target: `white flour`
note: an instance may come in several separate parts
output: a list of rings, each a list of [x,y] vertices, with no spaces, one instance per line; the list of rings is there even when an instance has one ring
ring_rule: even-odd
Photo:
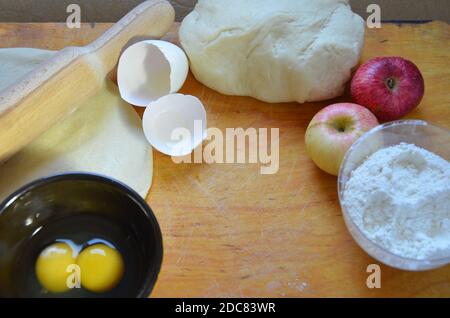
[[[353,172],[344,189],[344,204],[356,224],[365,234],[368,238],[374,241],[387,250],[400,256],[416,259],[423,259],[430,255],[450,249],[450,163],[437,155],[411,144],[402,144],[382,149],[373,154],[360,166]]]

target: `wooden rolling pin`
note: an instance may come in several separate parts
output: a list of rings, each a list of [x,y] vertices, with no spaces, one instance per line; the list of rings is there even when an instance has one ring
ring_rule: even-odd
[[[12,86],[0,93],[0,162],[5,160],[24,147],[56,123],[75,110],[82,101],[94,95],[104,87],[106,79],[117,64],[121,51],[129,44],[137,39],[160,38],[168,31],[174,21],[174,10],[170,3],[164,0],[151,0],[140,4],[94,42],[84,47],[67,47]]]

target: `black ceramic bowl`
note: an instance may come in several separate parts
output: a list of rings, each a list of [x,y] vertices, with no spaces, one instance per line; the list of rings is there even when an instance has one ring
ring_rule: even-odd
[[[120,182],[101,176],[82,173],[70,173],[40,179],[22,187],[0,204],[0,297],[148,297],[157,279],[162,261],[163,252],[161,231],[152,210],[136,192]],[[35,261],[42,249],[55,241],[68,239],[80,245],[92,240],[104,240],[114,245],[122,255],[125,265],[124,276],[118,285],[109,292],[99,294],[76,288],[62,294],[52,294],[44,290],[37,280],[34,271]]]

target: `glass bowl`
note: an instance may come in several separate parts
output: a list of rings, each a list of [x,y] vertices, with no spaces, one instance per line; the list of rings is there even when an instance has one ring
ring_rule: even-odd
[[[353,170],[360,166],[367,157],[380,149],[399,144],[403,142],[413,144],[436,154],[449,161],[450,159],[450,132],[446,129],[435,126],[424,121],[416,120],[402,120],[384,124],[377,127],[366,133],[353,144],[347,152],[342,163],[338,179],[338,191],[341,208],[346,226],[356,242],[371,256],[377,260],[389,266],[404,270],[415,271],[427,270],[443,266],[450,263],[450,250],[427,259],[416,259],[406,258],[392,253],[371,240],[364,234],[352,219],[344,203],[344,191],[346,183],[349,179]]]

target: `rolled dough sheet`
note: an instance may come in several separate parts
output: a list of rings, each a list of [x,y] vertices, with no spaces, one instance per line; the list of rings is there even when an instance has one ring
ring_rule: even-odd
[[[31,181],[46,176],[66,172],[87,172],[105,175],[123,182],[138,192],[144,198],[151,186],[153,169],[152,150],[144,136],[140,118],[131,106],[121,100],[116,86],[109,79],[102,91],[79,107],[77,111],[53,127],[17,154],[0,165],[0,200],[4,199],[18,188]],[[0,49],[0,91],[19,79],[43,61],[51,57],[54,52],[43,50],[24,48],[13,48],[11,49]]]

